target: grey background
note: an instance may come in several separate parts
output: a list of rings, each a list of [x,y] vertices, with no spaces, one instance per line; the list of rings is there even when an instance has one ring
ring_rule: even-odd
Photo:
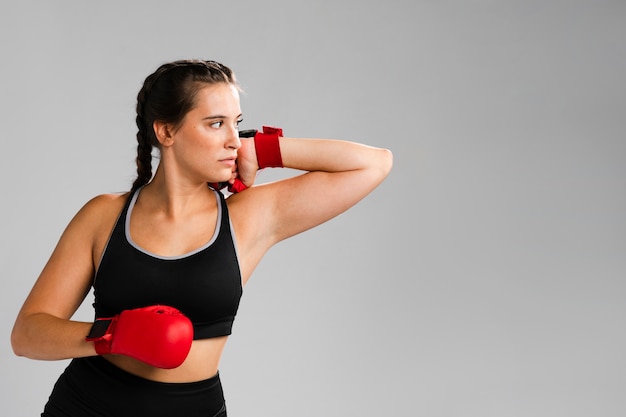
[[[2,416],[37,416],[65,362],[43,362],[14,357],[8,337],[17,311],[70,218],[92,195],[127,190],[134,176],[134,99],[144,77],[166,60],[192,57],[216,59],[234,68],[247,94],[242,99],[245,129],[266,124],[281,125],[290,136],[336,137],[393,149],[396,166],[386,182],[350,212],[272,249],[249,283],[221,371],[232,416],[626,416],[625,302],[626,252],[626,82],[626,3],[622,1],[289,1],[120,2],[41,1],[4,4],[0,16],[2,75],[0,82],[2,213],[0,387]],[[91,295],[75,317],[90,320]],[[263,173],[262,181],[286,173]]]

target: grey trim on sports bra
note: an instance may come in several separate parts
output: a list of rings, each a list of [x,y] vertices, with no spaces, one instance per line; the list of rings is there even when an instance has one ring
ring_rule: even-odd
[[[133,195],[126,214],[125,225],[125,235],[127,240],[130,245],[139,251],[144,253],[152,257],[163,260],[174,260],[186,258],[200,252],[213,244],[218,237],[221,227],[222,212],[223,211],[218,191],[213,190],[217,203],[217,219],[214,233],[211,239],[206,243],[200,247],[184,254],[173,256],[164,256],[153,253],[139,246],[132,238],[130,234],[130,224],[131,214],[135,204],[139,195],[140,188]],[[235,245],[235,251],[236,249],[236,243]]]
[[[231,235],[231,237],[233,244],[235,252],[235,256],[237,260],[238,264],[240,259],[238,245],[235,232],[233,226],[232,221],[229,216],[229,223]]]

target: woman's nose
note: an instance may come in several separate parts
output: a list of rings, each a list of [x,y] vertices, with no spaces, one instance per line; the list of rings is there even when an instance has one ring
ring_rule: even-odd
[[[239,136],[239,132],[237,127],[233,127],[229,129],[228,134],[227,145],[229,148],[238,149],[241,147],[241,142]]]

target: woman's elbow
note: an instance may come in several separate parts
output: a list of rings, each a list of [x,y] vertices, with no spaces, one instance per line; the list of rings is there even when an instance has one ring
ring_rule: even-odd
[[[391,150],[387,149],[382,149],[384,156],[383,158],[386,171],[387,175],[391,170],[393,165],[393,154]]]
[[[21,357],[26,356],[26,346],[24,334],[19,323],[16,323],[13,328],[11,332],[10,339],[12,349],[14,354]]]
[[[34,343],[30,335],[32,332],[32,321],[30,315],[26,314],[20,313],[17,318],[12,329],[10,337],[11,345],[13,351],[16,356],[31,358]]]
[[[382,148],[378,150],[377,161],[376,166],[380,176],[381,181],[387,177],[391,170],[393,166],[393,153],[388,149],[384,149]]]

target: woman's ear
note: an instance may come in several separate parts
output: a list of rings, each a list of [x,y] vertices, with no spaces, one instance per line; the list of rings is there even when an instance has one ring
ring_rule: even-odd
[[[163,121],[155,120],[153,123],[153,127],[155,135],[161,146],[166,147],[170,146],[174,143],[172,134],[173,132],[172,125]]]

